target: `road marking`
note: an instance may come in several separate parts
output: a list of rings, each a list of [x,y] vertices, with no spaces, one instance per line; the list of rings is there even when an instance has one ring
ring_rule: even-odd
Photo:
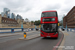
[[[61,31],[62,35],[62,36],[58,43],[55,45],[58,46],[60,44],[64,36],[64,35]],[[54,47],[53,50],[56,50],[56,47]]]
[[[19,33],[14,34],[16,33],[13,34],[7,35],[0,36],[0,37],[4,37],[13,36],[19,35],[23,35],[24,32],[21,33],[17,34]],[[29,34],[37,31],[30,31],[32,32],[27,32],[27,34]]]
[[[70,34],[66,33],[68,32],[64,33],[66,32],[62,32],[64,35],[64,37],[59,47],[64,46],[65,40],[65,36]],[[58,50],[62,50],[64,48],[62,47],[63,48],[58,48]]]
[[[64,46],[65,40],[65,38],[64,38],[59,47]],[[58,50],[62,50],[64,48],[58,48]]]
[[[70,35],[68,33],[64,33],[64,35]]]
[[[28,34],[36,32],[37,31],[32,31],[30,32],[25,32]],[[23,34],[22,32],[21,34]]]
[[[35,34],[33,35],[27,36],[25,39],[24,37],[18,38],[21,40],[28,40],[36,38],[41,36],[39,35],[41,34]]]

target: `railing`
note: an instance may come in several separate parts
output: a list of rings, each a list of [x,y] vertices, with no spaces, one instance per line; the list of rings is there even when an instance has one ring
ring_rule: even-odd
[[[75,28],[69,28],[68,27],[67,32],[71,31],[69,32],[75,32]]]
[[[34,30],[34,28],[0,28],[0,33],[10,33],[21,32],[28,32],[26,31]]]

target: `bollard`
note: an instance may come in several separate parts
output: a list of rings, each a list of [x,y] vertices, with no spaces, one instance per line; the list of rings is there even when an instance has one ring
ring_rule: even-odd
[[[14,28],[13,29],[12,27],[11,32],[14,33]]]
[[[26,32],[24,32],[24,38],[26,38]]]
[[[70,29],[70,33],[72,31],[71,27]]]
[[[75,33],[75,29],[74,27],[74,31]]]
[[[24,30],[22,27],[22,32]]]
[[[28,31],[31,31],[29,29],[28,27]]]
[[[33,30],[33,28],[30,29]]]
[[[67,33],[69,30],[70,29],[67,29]]]

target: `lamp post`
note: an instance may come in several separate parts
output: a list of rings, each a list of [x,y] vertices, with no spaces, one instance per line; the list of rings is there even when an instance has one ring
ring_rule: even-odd
[[[35,24],[35,28],[36,30],[36,26]]]
[[[21,21],[21,28],[23,28],[23,21]]]
[[[67,29],[67,21],[66,23],[66,31]]]

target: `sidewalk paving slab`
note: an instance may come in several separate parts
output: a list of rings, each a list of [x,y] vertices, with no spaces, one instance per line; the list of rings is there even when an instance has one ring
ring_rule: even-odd
[[[64,35],[64,37],[60,46],[62,48],[57,49],[60,50],[75,50],[75,32],[72,32],[68,31],[70,32],[64,31],[61,30]]]

